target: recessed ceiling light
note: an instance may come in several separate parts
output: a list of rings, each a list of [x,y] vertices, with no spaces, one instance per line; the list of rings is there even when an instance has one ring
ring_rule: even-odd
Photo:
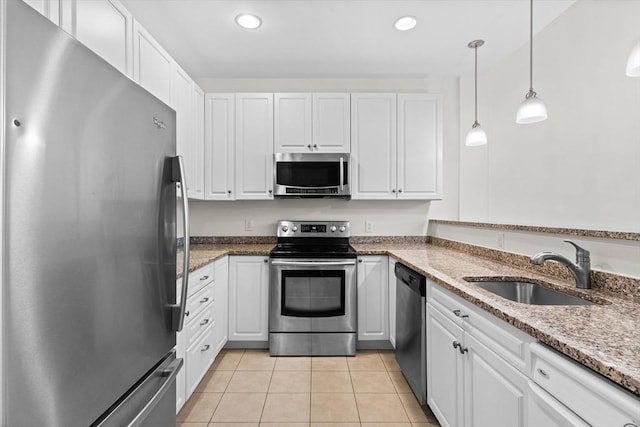
[[[397,30],[401,31],[405,31],[413,29],[416,26],[417,22],[416,18],[411,16],[405,16],[401,17],[396,20],[394,25]]]
[[[243,28],[248,29],[255,29],[261,26],[261,20],[258,16],[250,14],[241,14],[236,16],[235,20],[238,25]]]

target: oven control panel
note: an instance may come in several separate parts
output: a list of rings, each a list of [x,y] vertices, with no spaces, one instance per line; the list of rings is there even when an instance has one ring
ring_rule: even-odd
[[[280,220],[277,226],[277,237],[325,237],[330,238],[343,237],[350,237],[350,225],[349,221],[296,221]]]

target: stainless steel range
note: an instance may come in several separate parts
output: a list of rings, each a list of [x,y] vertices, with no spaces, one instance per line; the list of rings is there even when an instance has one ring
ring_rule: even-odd
[[[279,221],[277,231],[278,243],[270,254],[270,301],[269,338],[270,354],[276,356],[341,355],[355,355],[357,326],[356,273],[356,254],[349,244],[350,226],[349,221]]]

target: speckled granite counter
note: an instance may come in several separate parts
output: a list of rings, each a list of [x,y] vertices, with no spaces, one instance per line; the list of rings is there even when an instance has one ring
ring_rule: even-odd
[[[570,283],[552,279],[538,274],[441,246],[415,242],[395,243],[391,241],[376,243],[351,243],[359,254],[380,254],[392,256],[427,276],[431,280],[502,319],[624,387],[640,397],[640,303],[632,299],[624,299],[600,290],[578,290]],[[566,292],[599,302],[608,302],[611,304],[581,306],[538,306],[521,304],[509,301],[465,282],[463,278],[469,276],[498,276],[539,280],[546,282]],[[192,244],[189,271],[193,271],[226,255],[268,255],[274,243],[253,243],[249,244]],[[182,274],[181,256],[178,262],[179,278]]]
[[[275,244],[254,243],[256,244],[192,244],[190,250],[190,259],[188,272],[192,272],[226,255],[263,255],[267,256]],[[177,278],[181,278],[183,273],[182,252],[179,251],[177,262]]]
[[[392,256],[425,275],[438,284],[493,314],[622,386],[640,397],[640,304],[632,299],[623,299],[600,290],[578,290],[570,283],[550,279],[525,270],[514,268],[507,265],[436,245],[414,243],[404,244],[383,243],[373,244],[355,244],[353,246],[359,254],[384,254]],[[512,302],[466,282],[462,278],[470,276],[529,278],[543,281],[567,292],[593,300],[611,304],[581,306],[542,306],[528,305]]]

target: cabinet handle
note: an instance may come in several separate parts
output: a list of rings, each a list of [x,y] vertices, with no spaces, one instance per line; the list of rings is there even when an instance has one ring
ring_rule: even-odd
[[[453,344],[453,348],[455,349],[459,347],[461,347],[461,345],[458,341],[455,341],[451,344]]]
[[[200,326],[203,326],[209,323],[210,319],[204,319],[200,324]]]
[[[538,373],[542,376],[542,377],[547,378],[549,377],[548,373],[544,370],[540,368],[537,368]]]
[[[268,261],[268,258],[266,258],[262,261],[264,261],[264,263],[268,263],[269,259]]]
[[[634,423],[625,423],[623,427],[638,427],[638,425]]]
[[[318,148],[317,144],[313,144],[313,148],[316,149]]]
[[[402,189],[399,189],[398,192],[401,193],[402,193]]]
[[[392,193],[395,193],[397,191],[394,189],[392,189]]]
[[[203,281],[208,279],[210,277],[207,275],[203,276],[200,278],[200,281]]]
[[[311,149],[311,144],[309,144],[308,143],[307,148]]]
[[[185,316],[189,316],[190,312],[190,311],[187,310],[185,313]]]
[[[207,344],[199,351],[203,352],[209,350],[210,346],[211,345]]]
[[[271,189],[267,191],[270,193],[268,194],[272,194],[273,192],[273,190]]]
[[[230,190],[228,190],[228,194],[232,194],[232,191]]]
[[[458,317],[464,318],[468,318],[470,316],[465,314],[461,314],[461,310],[457,309],[455,310],[453,310],[453,314]]]
[[[468,348],[466,348],[461,345],[460,344],[459,349],[460,353],[463,354],[467,352],[468,352]]]
[[[204,303],[208,302],[210,298],[208,297],[203,298],[201,301],[200,299],[200,303]]]

